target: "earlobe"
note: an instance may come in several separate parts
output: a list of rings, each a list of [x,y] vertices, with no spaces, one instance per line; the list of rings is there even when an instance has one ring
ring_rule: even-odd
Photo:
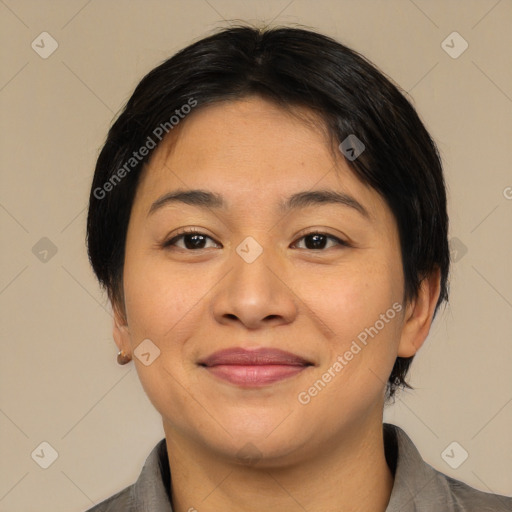
[[[115,304],[112,304],[113,314],[113,337],[119,351],[124,351],[124,353],[129,354],[131,353],[130,334],[125,313],[121,311],[119,307]]]
[[[398,349],[398,356],[405,358],[414,356],[421,347],[426,339],[431,327],[435,309],[440,293],[440,280],[441,276],[440,269],[436,268],[431,274],[422,280],[417,296],[407,305],[401,337]]]

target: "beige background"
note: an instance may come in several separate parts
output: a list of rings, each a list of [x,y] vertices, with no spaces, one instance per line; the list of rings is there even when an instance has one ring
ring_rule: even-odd
[[[436,320],[428,340],[412,366],[411,381],[417,391],[403,393],[384,418],[405,428],[427,462],[440,470],[479,489],[512,495],[512,250],[512,64],[512,4],[509,0],[435,1],[275,0],[70,1],[0,0],[1,64],[0,68],[1,146],[0,226],[2,238],[0,290],[2,356],[0,360],[0,512],[82,511],[134,482],[150,450],[163,436],[162,422],[140,386],[133,364],[118,367],[112,334],[110,309],[89,268],[84,242],[87,199],[95,160],[114,114],[118,112],[144,74],[179,49],[233,19],[303,24],[327,33],[366,55],[410,94],[425,123],[440,147],[446,171],[454,262],[451,286],[451,304]],[[455,30],[470,44],[467,50],[455,60],[444,51],[440,43]],[[470,454],[466,461],[453,470],[440,455],[455,440]],[[42,469],[30,455],[45,440],[59,455],[49,469]],[[56,51],[44,60],[30,45],[45,30],[59,43]],[[58,252],[41,253],[48,241],[40,241],[44,236],[51,240]]]

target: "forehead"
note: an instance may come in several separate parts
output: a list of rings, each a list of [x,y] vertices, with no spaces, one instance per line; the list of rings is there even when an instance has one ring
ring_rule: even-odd
[[[150,162],[150,167],[157,169],[170,160],[174,163],[185,162],[200,167],[207,165],[230,165],[231,175],[235,175],[238,169],[248,169],[262,163],[267,164],[254,177],[261,175],[270,167],[274,167],[285,162],[307,164],[313,158],[334,160],[328,153],[327,133],[323,120],[307,109],[296,107],[286,109],[259,97],[254,96],[234,101],[224,101],[201,107],[192,112],[175,130],[171,131],[156,150]]]
[[[225,206],[228,210],[248,203],[273,205],[282,212],[283,201],[295,193],[319,189],[335,191],[357,199],[372,217],[381,216],[385,204],[377,192],[361,182],[349,167],[337,148],[333,148],[322,120],[307,110],[301,109],[291,112],[258,97],[220,103],[200,108],[183,121],[156,149],[139,182],[136,200],[147,212],[155,200],[163,194],[179,189],[198,189],[209,190],[225,198]]]

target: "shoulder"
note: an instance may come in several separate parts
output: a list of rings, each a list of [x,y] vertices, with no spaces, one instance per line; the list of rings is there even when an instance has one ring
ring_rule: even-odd
[[[439,471],[424,461],[412,441],[403,430],[395,425],[385,424],[384,429],[388,463],[390,467],[395,466],[394,485],[386,512],[411,512],[419,510],[423,512],[437,512],[441,510],[445,512],[512,512],[512,498],[478,490],[463,482],[450,477]]]
[[[131,485],[122,490],[91,508],[86,510],[85,512],[128,512],[135,511],[134,504],[132,497],[132,493],[133,485]]]
[[[488,493],[474,488],[463,482],[448,476],[434,469],[436,474],[439,488],[444,490],[440,498],[444,497],[445,503],[451,506],[450,510],[457,512],[512,512],[512,498],[498,494]]]
[[[170,497],[170,473],[165,438],[158,442],[146,459],[139,476],[136,482],[120,491],[84,512],[140,512],[148,510],[148,505],[151,504],[151,512],[172,512]]]

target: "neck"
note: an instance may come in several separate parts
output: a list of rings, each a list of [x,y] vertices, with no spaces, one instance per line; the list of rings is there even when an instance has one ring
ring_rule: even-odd
[[[359,512],[366,511],[385,512],[393,485],[393,476],[386,462],[383,437],[382,416],[376,421],[344,431],[327,446],[319,447],[312,456],[303,458],[287,465],[267,467],[263,459],[252,466],[243,466],[208,451],[189,439],[181,436],[164,423],[172,482],[173,512],[212,512],[220,510],[227,512],[243,510],[247,512],[261,512],[270,510],[340,512]]]

